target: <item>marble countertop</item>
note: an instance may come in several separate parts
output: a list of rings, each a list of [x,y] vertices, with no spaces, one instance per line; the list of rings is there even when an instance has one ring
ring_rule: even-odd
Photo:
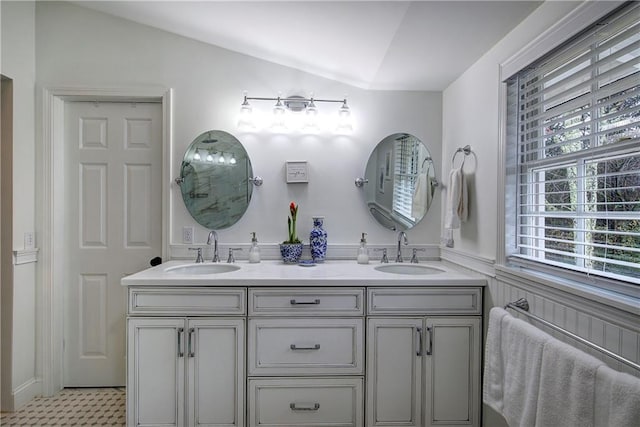
[[[374,267],[386,265],[416,266],[408,263],[398,264],[393,263],[381,264],[377,262],[368,264],[357,264],[354,259],[349,261],[337,260],[329,260],[309,266],[302,266],[295,264],[285,264],[281,261],[264,261],[254,264],[242,260],[232,264],[240,268],[235,271],[211,274],[191,274],[179,272],[179,267],[193,265],[193,261],[179,261],[173,260],[125,277],[121,281],[122,286],[184,286],[247,286],[251,287],[268,286],[486,286],[486,281],[482,276],[465,272],[440,261],[421,262],[418,266],[427,266],[443,270],[435,273],[415,275],[399,274],[377,271]],[[220,266],[227,264],[219,262]]]

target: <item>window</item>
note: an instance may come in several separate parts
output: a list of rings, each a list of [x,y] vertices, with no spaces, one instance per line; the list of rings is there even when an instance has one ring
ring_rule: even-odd
[[[412,225],[414,224],[416,219],[412,213],[412,202],[420,166],[420,159],[426,158],[422,143],[415,136],[405,134],[394,141],[395,158],[393,192],[393,213]]]
[[[509,189],[506,194],[507,253],[514,262],[528,261],[533,266],[554,267],[640,285],[640,23],[637,18],[640,11],[640,4],[633,2],[619,9],[551,53],[507,80],[507,162],[507,181]]]

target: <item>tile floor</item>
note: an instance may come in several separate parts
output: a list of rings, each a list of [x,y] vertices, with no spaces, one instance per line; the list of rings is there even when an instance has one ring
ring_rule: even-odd
[[[125,387],[120,388],[68,388],[51,397],[40,397],[33,400],[20,410],[12,413],[0,413],[0,426],[122,426],[126,425],[125,410]]]

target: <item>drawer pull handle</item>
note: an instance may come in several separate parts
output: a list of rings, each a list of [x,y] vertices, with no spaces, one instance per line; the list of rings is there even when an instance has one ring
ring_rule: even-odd
[[[315,344],[314,346],[310,347],[299,347],[295,345],[297,344],[291,344],[290,347],[291,350],[319,350],[321,346],[319,345],[321,344]]]
[[[290,403],[290,409],[294,411],[315,411],[319,410],[321,404],[317,403],[312,403],[314,404],[306,403]]]
[[[416,335],[417,341],[416,345],[417,351],[417,356],[423,356],[423,347],[422,332],[422,328],[417,326],[416,331]]]
[[[289,301],[291,304],[292,305],[316,305],[320,304],[320,298],[317,298],[312,301],[300,301],[293,299]]]
[[[319,305],[320,303],[320,299],[315,299],[312,301],[298,301],[295,299],[291,299],[290,302],[291,305]]]

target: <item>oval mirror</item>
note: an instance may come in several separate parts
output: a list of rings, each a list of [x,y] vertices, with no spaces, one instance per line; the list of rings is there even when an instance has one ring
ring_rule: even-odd
[[[212,130],[203,133],[196,138],[187,149],[182,162],[180,175],[181,179],[180,187],[184,203],[188,211],[197,222],[208,229],[224,229],[236,223],[243,215],[247,209],[251,198],[253,186],[249,179],[252,175],[251,163],[247,153],[240,141],[232,135],[226,132],[217,130]]]
[[[416,225],[424,217],[432,202],[435,188],[438,184],[436,179],[434,163],[430,153],[426,146],[416,137],[410,134],[403,133],[391,134],[379,142],[369,158],[365,172],[365,179],[369,181],[365,187],[365,200],[369,211],[376,220],[383,226],[390,229],[399,231],[409,229]]]

